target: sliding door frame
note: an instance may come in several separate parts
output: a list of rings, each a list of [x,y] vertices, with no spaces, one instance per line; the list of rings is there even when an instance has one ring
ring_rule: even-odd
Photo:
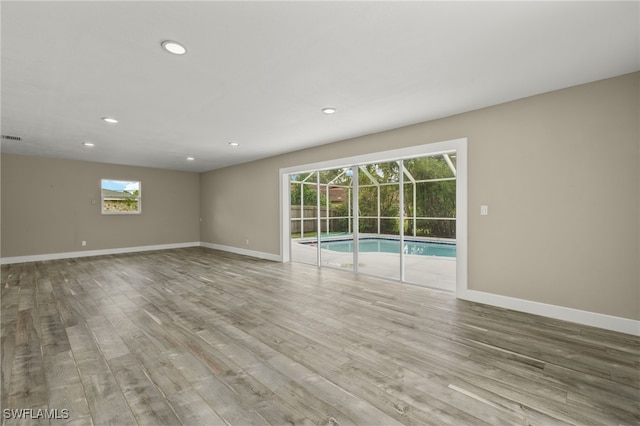
[[[438,155],[455,150],[457,155],[456,166],[457,171],[456,182],[456,295],[462,295],[466,294],[468,287],[467,283],[468,275],[467,271],[468,233],[467,225],[468,221],[468,173],[467,138],[450,140],[385,151],[354,156],[283,168],[279,169],[280,189],[280,236],[281,260],[286,263],[291,261],[290,214],[290,200],[289,196],[290,186],[290,174],[340,168],[352,167],[367,163],[400,161],[413,158]]]

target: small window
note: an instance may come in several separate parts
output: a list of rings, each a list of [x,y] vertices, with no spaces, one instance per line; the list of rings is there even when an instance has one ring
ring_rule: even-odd
[[[141,181],[127,181],[102,179],[101,184],[102,210],[102,214],[141,214]]]

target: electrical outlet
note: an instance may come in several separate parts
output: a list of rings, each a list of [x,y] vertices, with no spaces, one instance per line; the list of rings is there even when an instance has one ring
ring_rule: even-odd
[[[249,239],[246,239],[246,245],[249,245],[250,241],[249,243]]]
[[[82,246],[86,246],[87,244],[87,242],[83,240],[81,243]]]

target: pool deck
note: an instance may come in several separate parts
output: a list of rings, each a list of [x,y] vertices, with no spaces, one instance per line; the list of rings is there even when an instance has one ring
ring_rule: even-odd
[[[456,283],[456,259],[436,256],[425,256],[404,254],[405,266],[405,277],[404,281],[415,284],[446,291],[454,292]],[[359,257],[358,271],[365,274],[396,280],[400,280],[399,254],[383,253],[360,252]],[[339,269],[353,270],[353,253],[347,253],[321,249],[321,262],[323,266]],[[291,260],[293,261],[311,264],[317,263],[316,245],[301,244],[293,238],[291,246]]]

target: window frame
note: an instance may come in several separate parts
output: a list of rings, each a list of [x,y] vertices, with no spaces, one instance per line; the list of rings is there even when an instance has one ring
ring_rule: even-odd
[[[142,213],[142,182],[139,180],[102,178],[100,182],[101,204],[101,215],[138,215]],[[104,187],[105,181],[112,182],[117,182],[127,184],[136,183],[138,194],[130,197],[105,197],[104,189],[110,190]],[[130,200],[132,199],[137,201],[137,210],[125,211],[113,211],[105,210],[105,201],[114,200]]]

